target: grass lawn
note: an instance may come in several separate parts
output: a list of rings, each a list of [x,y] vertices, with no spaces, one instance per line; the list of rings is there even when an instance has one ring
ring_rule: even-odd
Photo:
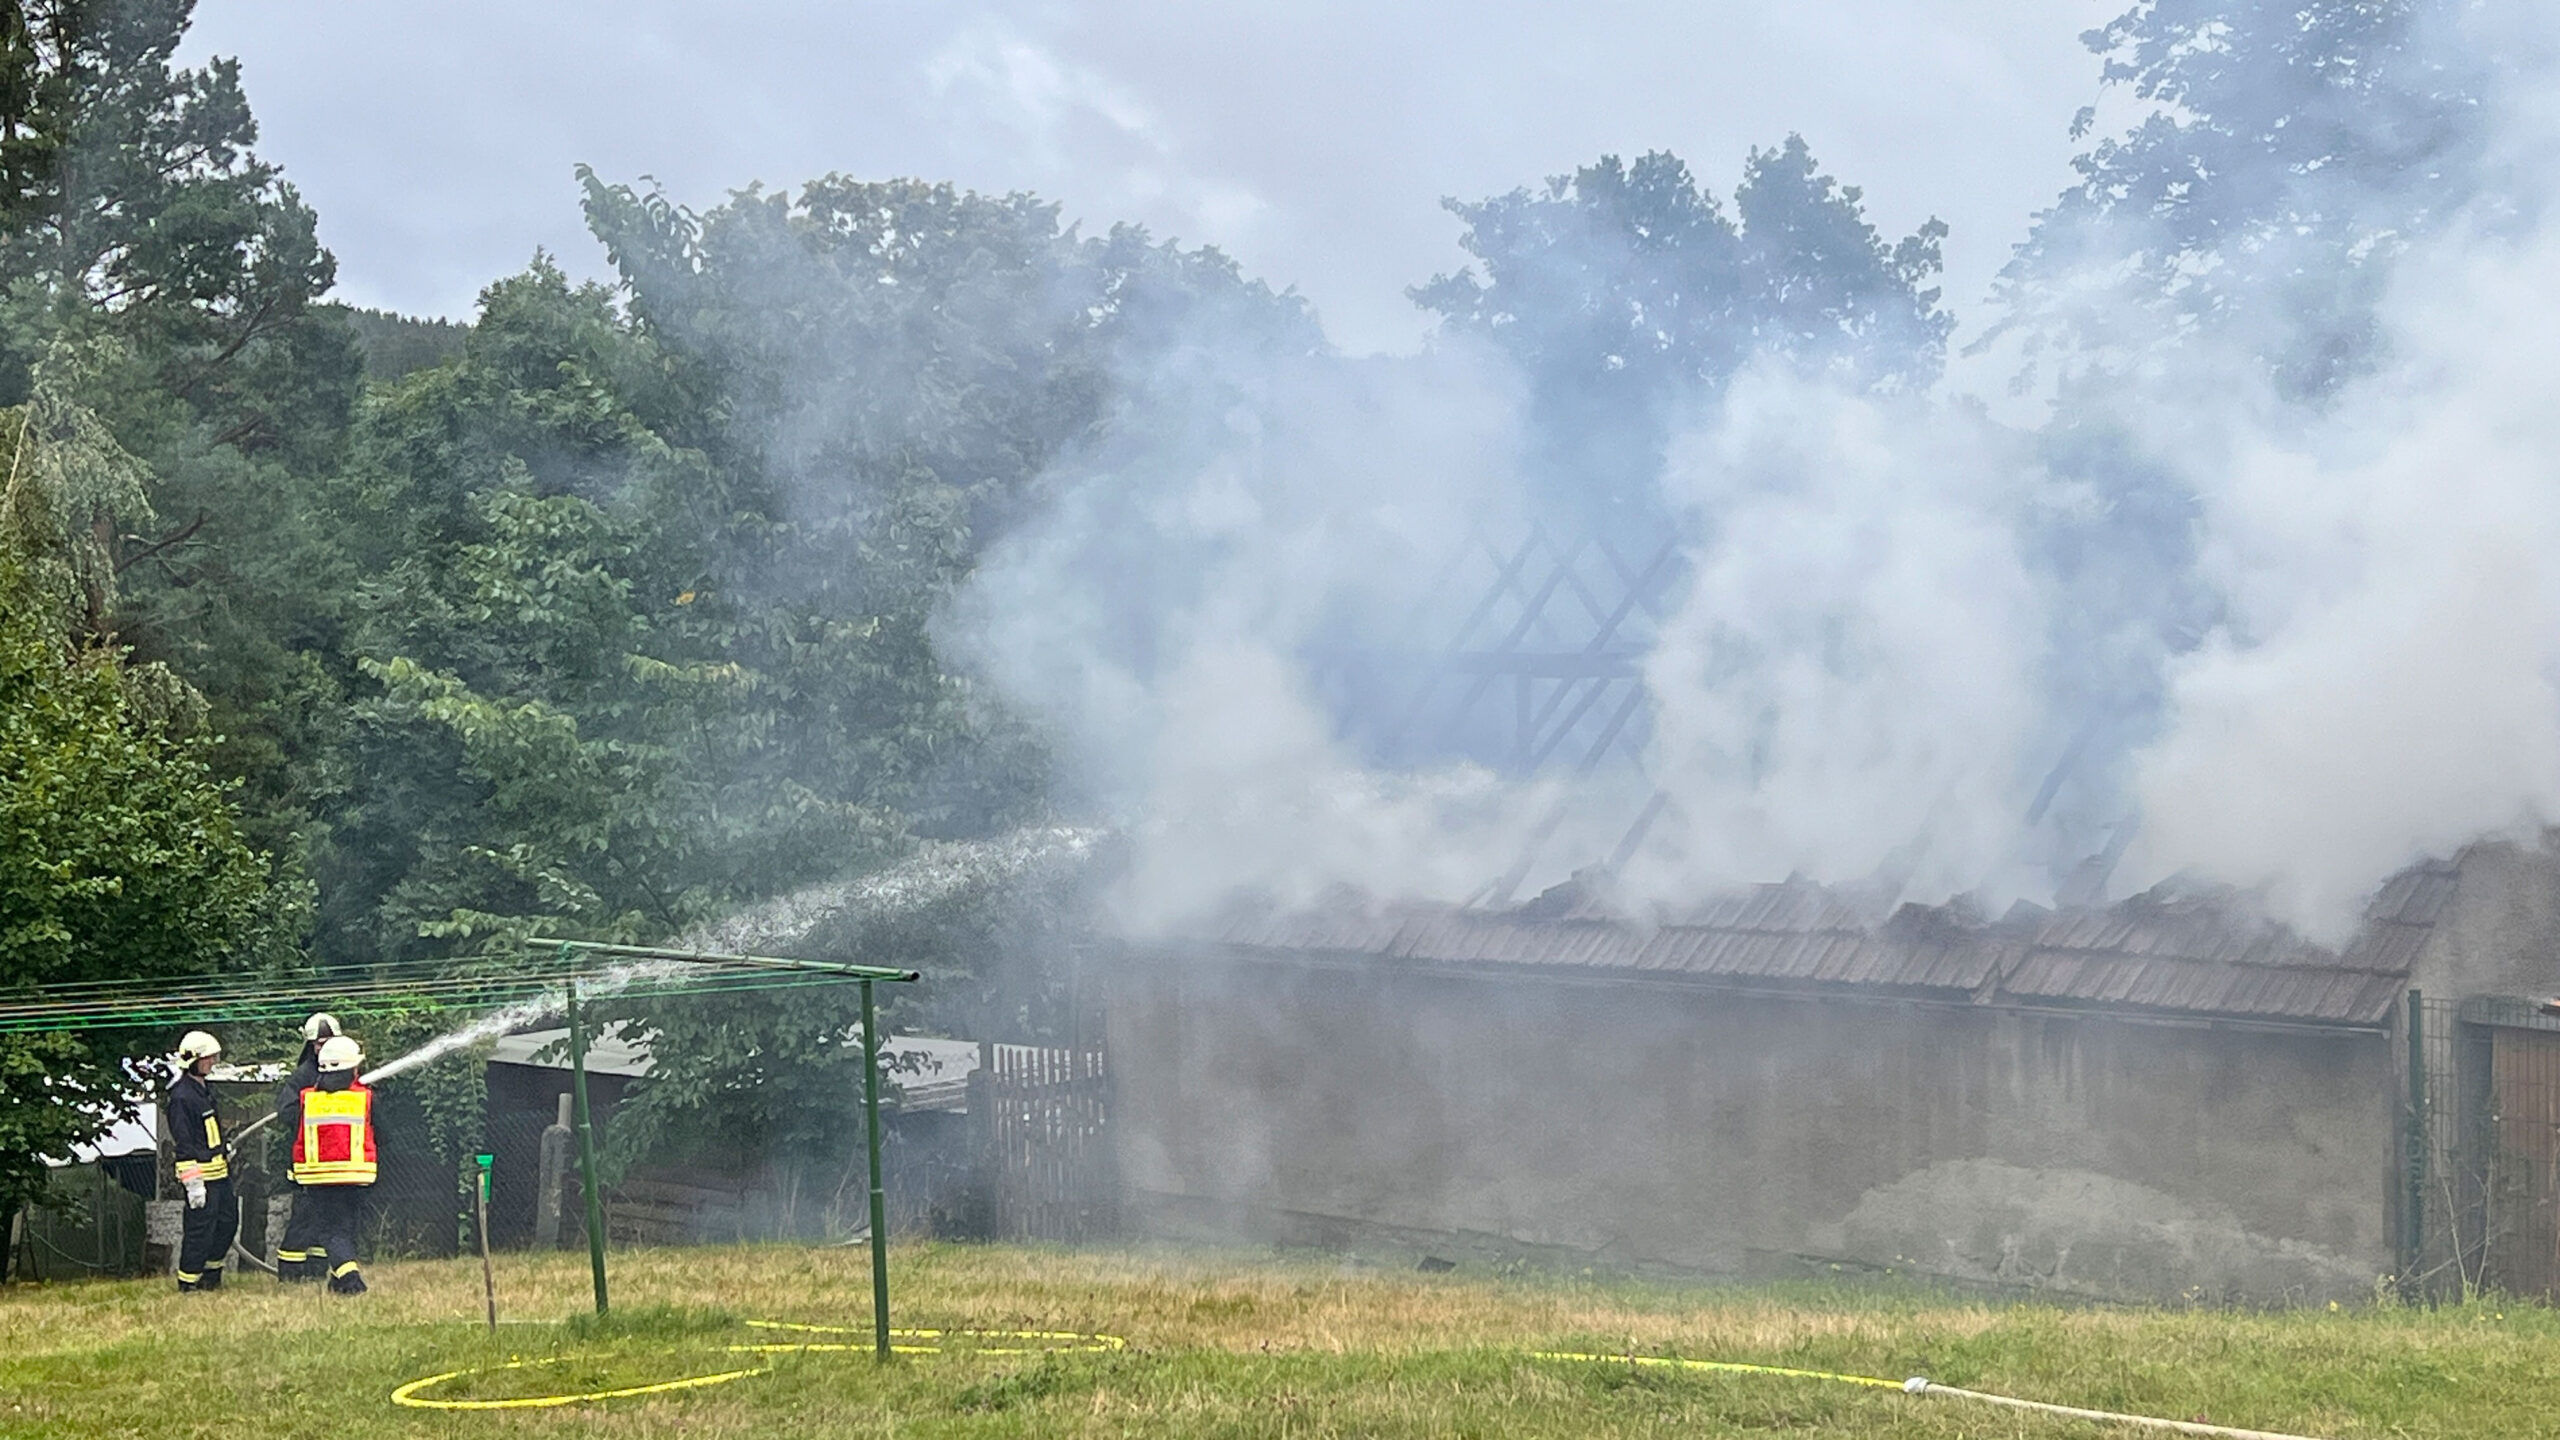
[[[1317,1260],[1181,1250],[1073,1251],[930,1244],[893,1252],[894,1311],[900,1325],[1085,1332],[1125,1336],[1125,1350],[1029,1355],[953,1350],[878,1366],[864,1353],[733,1352],[728,1346],[807,1341],[865,1345],[866,1335],[749,1328],[749,1318],[867,1328],[869,1278],[863,1250],[760,1247],[639,1251],[615,1256],[612,1323],[587,1318],[583,1255],[502,1256],[500,1332],[483,1328],[477,1261],[390,1263],[369,1269],[374,1294],[342,1302],[258,1276],[218,1295],[178,1297],[165,1281],[0,1286],[0,1436],[311,1436],[574,1434],[582,1436],[1724,1436],[2093,1437],[2136,1432],[1825,1382],[1533,1360],[1538,1349],[1712,1357],[1897,1378],[1909,1376],[2062,1403],[2330,1437],[2539,1437],[2560,1433],[2560,1314],[2538,1306],[2274,1313],[2061,1309],[1892,1290],[1717,1286],[1378,1272]],[[549,1409],[455,1412],[394,1408],[389,1394],[404,1381],[506,1362],[430,1392],[458,1399],[612,1389],[764,1365],[770,1371],[716,1386]]]

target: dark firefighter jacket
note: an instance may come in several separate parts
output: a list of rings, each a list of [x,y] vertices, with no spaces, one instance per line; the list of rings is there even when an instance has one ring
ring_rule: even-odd
[[[319,1041],[306,1041],[294,1070],[279,1086],[275,1094],[275,1113],[279,1132],[288,1136],[299,1128],[299,1097],[302,1091],[313,1086],[317,1078]]]
[[[174,1158],[180,1166],[200,1165],[200,1177],[208,1182],[228,1177],[228,1149],[222,1133],[219,1101],[203,1079],[189,1072],[181,1074],[171,1087],[166,1106]]]

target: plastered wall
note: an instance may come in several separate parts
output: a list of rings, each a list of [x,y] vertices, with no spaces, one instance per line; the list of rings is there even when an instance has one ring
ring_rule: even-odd
[[[2390,1267],[2391,1071],[2385,1036],[2174,1027],[1959,1007],[1747,996],[1696,989],[1422,975],[1369,963],[1319,966],[1161,954],[1131,960],[1111,986],[1114,1123],[1133,1215],[1192,1230],[1206,1223],[1280,1239],[1369,1232],[1470,1237],[1612,1264],[1730,1273],[1827,1260],[2091,1296],[2309,1301],[2367,1296]]]

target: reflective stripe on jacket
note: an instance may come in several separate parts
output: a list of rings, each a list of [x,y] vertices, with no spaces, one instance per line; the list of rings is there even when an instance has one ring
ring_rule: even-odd
[[[290,1178],[303,1185],[360,1185],[374,1183],[377,1175],[376,1143],[370,1121],[371,1089],[358,1083],[343,1090],[306,1089],[301,1092],[301,1122],[291,1151]]]
[[[209,1182],[229,1177],[228,1151],[222,1135],[219,1099],[201,1077],[183,1073],[171,1088],[164,1110],[169,1122],[175,1173],[182,1183],[191,1178]]]

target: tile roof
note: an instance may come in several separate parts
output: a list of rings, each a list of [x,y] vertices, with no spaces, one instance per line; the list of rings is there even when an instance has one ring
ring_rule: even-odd
[[[1994,922],[1955,907],[1902,906],[1887,913],[1847,893],[1799,881],[1756,886],[1645,925],[1618,918],[1582,887],[1569,884],[1506,911],[1411,905],[1374,907],[1349,901],[1306,911],[1239,914],[1200,937],[1244,953],[1316,953],[1492,971],[1695,980],[1700,983],[1868,991],[2044,1006],[2358,1025],[2380,1024],[2407,986],[2411,965],[2453,889],[2457,867],[2435,862],[2402,873],[2378,895],[2361,930],[2343,950],[2326,949],[2257,913],[2237,896],[2156,890],[2104,908],[2050,912],[2026,905]]]

